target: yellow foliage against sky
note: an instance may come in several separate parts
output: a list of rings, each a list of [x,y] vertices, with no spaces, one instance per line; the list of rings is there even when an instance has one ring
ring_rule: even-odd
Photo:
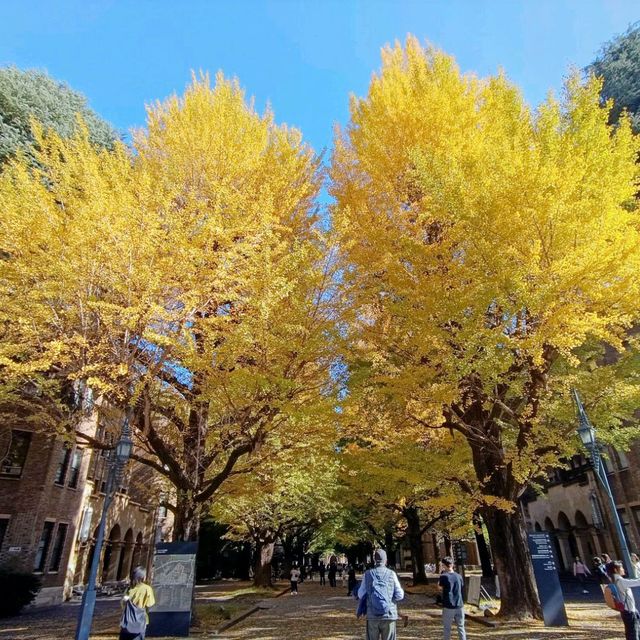
[[[373,78],[367,98],[352,100],[350,125],[337,136],[332,171],[336,229],[351,269],[346,272],[359,313],[357,327],[362,343],[371,345],[371,364],[419,416],[436,425],[444,420],[441,406],[459,401],[463,390],[460,381],[475,375],[489,396],[494,385],[507,382],[521,390],[532,367],[544,369],[559,357],[577,365],[575,350],[594,338],[618,345],[638,313],[640,250],[635,195],[638,183],[638,142],[625,119],[615,131],[607,125],[608,109],[599,106],[599,81],[569,78],[562,101],[551,98],[535,113],[525,104],[518,89],[501,76],[483,79],[461,74],[451,58],[409,39],[404,48],[399,45],[384,51],[382,71]]]
[[[143,460],[170,478],[182,501],[206,502],[233,467],[259,446],[274,427],[318,419],[332,408],[332,330],[335,311],[331,257],[315,216],[315,201],[320,185],[319,161],[297,131],[276,125],[271,114],[258,115],[236,83],[219,75],[213,88],[206,77],[194,80],[183,95],[150,107],[148,129],[137,133],[133,151],[118,143],[113,153],[93,148],[83,127],[73,139],[62,139],[53,134],[38,134],[38,170],[19,157],[0,174],[0,250],[0,318],[4,327],[0,358],[5,393],[52,381],[82,380],[106,401],[118,406],[135,405],[135,421]]]

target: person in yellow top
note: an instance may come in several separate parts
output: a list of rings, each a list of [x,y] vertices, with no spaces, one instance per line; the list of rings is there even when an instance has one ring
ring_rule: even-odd
[[[120,633],[119,640],[144,640],[147,625],[149,621],[148,614],[148,609],[155,605],[155,596],[152,587],[146,583],[146,568],[139,566],[133,570],[132,575],[131,585],[124,597],[122,602],[123,606],[123,612],[120,623]]]

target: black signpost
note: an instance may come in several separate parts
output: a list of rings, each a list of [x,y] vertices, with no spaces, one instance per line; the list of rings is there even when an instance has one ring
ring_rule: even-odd
[[[157,543],[154,559],[152,584],[156,599],[156,605],[150,610],[147,637],[161,637],[170,636],[185,637],[189,635],[193,589],[195,582],[195,566],[197,547],[197,542],[178,542],[174,543]]]
[[[545,626],[568,626],[568,621],[565,609],[564,600],[557,569],[557,563],[549,533],[545,532],[528,533],[528,542],[532,560],[533,569],[543,613],[544,622]]]

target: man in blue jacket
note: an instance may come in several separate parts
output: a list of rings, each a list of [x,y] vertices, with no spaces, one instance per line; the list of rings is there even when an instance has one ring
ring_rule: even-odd
[[[444,640],[450,640],[452,623],[455,621],[459,640],[466,640],[466,633],[464,623],[464,610],[463,589],[464,585],[462,577],[454,571],[454,559],[448,556],[443,559],[442,563],[444,570],[439,579],[439,587],[442,591]]]
[[[400,584],[396,573],[386,567],[387,557],[386,552],[378,548],[374,553],[374,559],[375,567],[366,571],[358,592],[359,599],[366,596],[367,622],[366,640],[396,640],[396,622],[398,616],[396,603],[404,599],[404,592]]]

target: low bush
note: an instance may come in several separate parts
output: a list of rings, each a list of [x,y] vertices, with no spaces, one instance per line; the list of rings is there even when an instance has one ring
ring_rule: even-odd
[[[23,607],[33,602],[41,586],[40,579],[35,575],[31,573],[18,571],[13,569],[0,568],[0,617],[7,617],[16,615],[21,611]]]

